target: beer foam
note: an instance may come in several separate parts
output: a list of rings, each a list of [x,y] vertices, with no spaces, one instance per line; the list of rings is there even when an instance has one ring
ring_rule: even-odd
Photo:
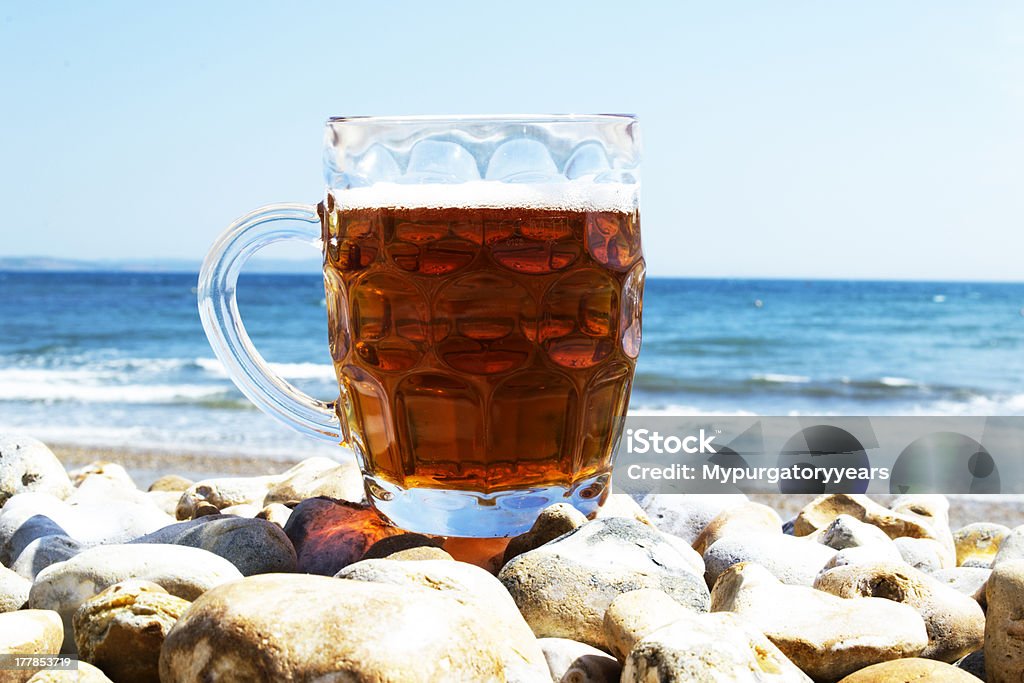
[[[417,184],[379,183],[366,187],[330,190],[340,207],[355,209],[382,208],[414,209],[427,208],[493,208],[497,209],[518,208],[578,211],[604,211],[633,212],[638,206],[638,184],[600,183],[574,181],[554,182],[539,184],[498,182],[481,180],[450,184],[435,183]]]

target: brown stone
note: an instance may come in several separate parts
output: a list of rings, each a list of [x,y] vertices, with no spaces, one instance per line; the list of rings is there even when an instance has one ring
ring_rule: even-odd
[[[942,662],[920,658],[906,658],[876,664],[862,669],[843,678],[839,683],[979,683],[979,679],[956,667]]]
[[[296,550],[298,572],[332,576],[345,566],[361,559],[373,544],[386,537],[401,534],[401,530],[392,525],[370,506],[325,498],[312,498],[304,501],[294,508],[284,529]]]
[[[572,506],[566,503],[558,503],[543,509],[538,516],[530,530],[510,540],[503,556],[503,565],[522,553],[527,552],[547,543],[564,534],[569,532],[586,523],[587,519],[582,513]]]

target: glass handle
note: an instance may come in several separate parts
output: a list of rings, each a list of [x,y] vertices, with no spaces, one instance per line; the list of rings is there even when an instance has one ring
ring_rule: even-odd
[[[201,321],[214,352],[226,369],[229,376],[245,396],[267,414],[301,433],[338,444],[342,442],[341,429],[334,402],[324,402],[306,395],[274,372],[253,345],[242,323],[236,299],[237,279],[244,265],[255,252],[272,243],[295,240],[321,249],[321,235],[317,213],[314,207],[301,204],[273,204],[259,208],[231,224],[212,247],[201,268],[198,285],[198,304]]]

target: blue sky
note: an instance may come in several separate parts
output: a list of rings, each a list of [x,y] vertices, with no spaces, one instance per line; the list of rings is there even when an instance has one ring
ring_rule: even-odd
[[[525,2],[268,3],[25,3],[0,7],[0,256],[201,258],[218,232],[235,217],[269,201],[316,201],[322,194],[320,151],[323,120],[331,114],[369,114],[629,111],[640,115],[645,148],[642,205],[645,252],[654,275],[962,279],[1024,279],[1024,4],[1006,1],[716,2]]]

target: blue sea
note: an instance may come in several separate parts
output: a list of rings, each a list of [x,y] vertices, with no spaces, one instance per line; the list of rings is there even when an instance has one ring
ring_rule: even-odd
[[[687,414],[1024,415],[1024,284],[906,282],[648,279],[644,301],[644,340],[630,410]],[[17,429],[49,441],[84,445],[279,455],[331,452],[330,445],[309,442],[251,407],[228,379],[210,349],[197,316],[194,274],[136,273],[0,272],[0,430]],[[239,284],[239,302],[251,337],[279,373],[311,394],[328,400],[337,394],[327,347],[324,298],[320,276],[314,275],[246,275]]]

